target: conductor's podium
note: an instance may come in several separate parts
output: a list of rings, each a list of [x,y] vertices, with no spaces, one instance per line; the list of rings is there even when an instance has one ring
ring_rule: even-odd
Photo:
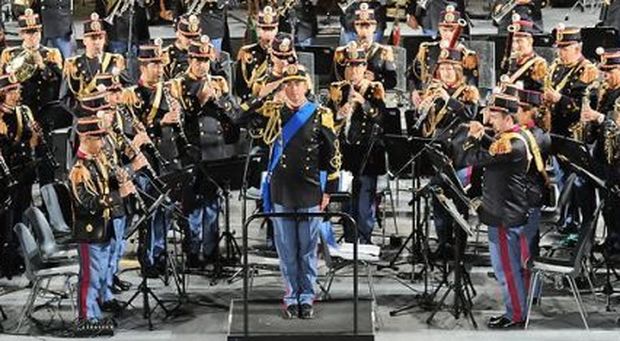
[[[248,302],[248,323],[247,334],[244,330],[243,311],[243,300],[233,300],[230,307],[228,341],[250,340],[255,341],[282,341],[286,340],[297,341],[330,341],[351,340],[374,341],[374,328],[372,303],[371,299],[364,299],[360,298],[358,302],[358,320],[357,333],[354,332],[353,313],[354,308],[352,299],[321,301],[315,302],[315,315],[313,319],[303,320],[298,318],[287,320],[282,317],[281,309],[281,301],[271,300],[252,300]]]

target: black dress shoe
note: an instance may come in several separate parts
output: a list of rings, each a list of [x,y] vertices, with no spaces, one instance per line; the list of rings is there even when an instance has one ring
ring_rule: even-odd
[[[300,318],[303,319],[313,319],[314,317],[314,310],[312,305],[308,304],[302,304],[300,308],[299,315]]]
[[[102,311],[107,312],[115,313],[119,313],[121,312],[123,308],[123,304],[121,304],[118,300],[114,299],[110,300],[102,303],[100,307]]]
[[[293,304],[288,306],[282,311],[284,319],[293,319],[299,315],[299,306],[295,304]]]
[[[132,283],[122,280],[117,276],[115,275],[113,278],[113,284],[123,291],[127,291],[132,287]]]
[[[122,291],[117,285],[113,284],[112,286],[109,286],[109,288],[112,293],[112,294],[117,295],[123,292]]]
[[[524,322],[515,322],[511,320],[504,316],[503,315],[500,319],[493,321],[493,323],[490,319],[487,325],[489,329],[500,329],[504,330],[513,329],[523,329],[524,327]]]
[[[503,318],[505,318],[505,316],[503,315],[499,315],[497,316],[493,316],[489,318],[488,323],[489,324],[496,323]]]

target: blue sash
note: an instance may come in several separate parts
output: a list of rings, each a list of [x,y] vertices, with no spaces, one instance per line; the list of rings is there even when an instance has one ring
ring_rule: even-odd
[[[316,103],[308,101],[308,102],[298,109],[283,127],[281,132],[282,134],[280,139],[274,144],[267,171],[268,171],[267,176],[262,186],[263,212],[267,213],[272,212],[272,206],[270,189],[271,177],[281,158],[283,151],[299,130],[310,118],[318,106]]]

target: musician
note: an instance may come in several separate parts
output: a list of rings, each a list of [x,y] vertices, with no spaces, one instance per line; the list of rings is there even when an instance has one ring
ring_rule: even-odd
[[[200,37],[200,24],[199,19],[194,15],[188,16],[184,15],[177,18],[175,29],[176,40],[164,49],[164,53],[168,56],[168,62],[165,66],[164,71],[165,79],[170,79],[178,76],[187,71],[188,65],[188,49],[192,41]]]
[[[365,49],[368,62],[365,78],[371,81],[378,81],[382,83],[385,89],[393,89],[396,85],[397,81],[396,66],[394,60],[394,54],[391,47],[380,44],[374,40],[374,35],[377,28],[377,22],[374,12],[366,2],[359,5],[359,10],[355,11],[355,19],[354,23],[357,36],[357,44]],[[340,80],[344,79],[345,59],[345,54],[346,46],[342,46],[335,50],[334,59],[334,69],[335,79]]]
[[[372,1],[354,0],[343,12],[340,17],[340,23],[342,28],[340,40],[340,45],[347,45],[349,42],[357,40],[357,34],[355,26],[356,13],[360,8],[361,4],[366,3],[369,9],[374,11],[377,22],[377,28],[374,34],[374,41],[379,42],[383,41],[384,32],[387,25],[387,12],[386,5],[381,3],[381,1]]]
[[[514,15],[512,24],[510,28],[512,36],[512,45],[510,49],[510,56],[503,56],[507,62],[507,69],[505,69],[506,81],[511,84],[521,82],[523,89],[541,92],[548,72],[548,66],[546,60],[537,54],[534,50],[533,44],[534,44],[533,36],[536,32],[532,21],[522,19],[519,15]]]
[[[601,193],[605,202],[603,214],[607,228],[607,236],[604,243],[598,249],[603,251],[607,255],[613,255],[620,252],[620,222],[617,208],[620,201],[618,194],[609,190],[620,184],[620,126],[620,77],[620,49],[608,49],[601,52],[601,61],[599,68],[605,77],[605,81],[591,105],[583,108],[581,115],[582,120],[590,125],[589,143],[594,143],[593,154],[594,158],[600,165],[597,172],[607,180],[608,191]]]
[[[263,10],[259,12],[256,25],[258,37],[258,42],[253,44],[242,46],[239,51],[237,57],[238,66],[236,69],[235,94],[243,101],[249,100],[254,82],[263,76],[268,69],[269,63],[270,47],[278,32],[278,16],[271,6],[266,6]]]
[[[543,97],[546,108],[551,112],[551,133],[583,141],[583,126],[579,124],[582,102],[586,89],[598,76],[597,68],[583,56],[580,29],[576,28],[568,28],[559,24],[554,33],[556,39],[555,44],[557,48],[559,57],[555,59],[551,65],[543,86],[544,93]],[[585,224],[591,219],[594,212],[595,196],[593,187],[583,179],[578,179],[575,184],[572,197],[563,231],[572,233],[577,228],[581,217],[581,223]],[[571,173],[564,165],[556,164],[556,174],[560,174],[560,188],[564,181]]]
[[[41,22],[39,16],[33,13],[32,9],[26,9],[24,15],[20,16],[18,21],[20,37],[23,41],[21,45],[7,48],[0,54],[0,70],[6,71],[16,57],[21,55],[27,58],[26,64],[34,64],[34,70],[32,74],[17,70],[13,70],[22,86],[22,102],[31,109],[36,120],[44,126],[48,126],[47,121],[50,117],[44,117],[43,110],[46,106],[58,99],[59,89],[62,76],[62,56],[58,49],[41,46]]]
[[[519,101],[519,109],[517,115],[517,119],[523,135],[526,139],[532,158],[527,174],[527,196],[529,207],[528,220],[523,230],[527,243],[529,253],[522,251],[524,281],[527,286],[530,281],[530,270],[531,262],[539,255],[540,225],[541,209],[545,202],[545,198],[548,194],[550,184],[550,180],[546,170],[546,166],[551,147],[551,139],[549,134],[542,128],[544,119],[539,109],[542,105],[542,93],[530,90],[518,89],[517,94]],[[535,289],[537,299],[541,288]]]
[[[103,23],[108,38],[107,50],[112,53],[117,53],[127,56],[129,44],[132,50],[132,55],[135,56],[138,45],[146,43],[150,40],[150,36],[147,15],[148,8],[155,2],[147,0],[137,0],[133,1],[127,0],[98,0],[96,3],[96,11],[101,18],[107,18]]]
[[[91,336],[104,334],[109,335],[113,334],[113,322],[103,317],[98,301],[105,302],[108,298],[104,292],[107,288],[106,275],[110,259],[110,235],[112,219],[123,206],[123,199],[136,191],[126,172],[120,171],[114,175],[107,156],[103,153],[104,143],[103,137],[106,133],[102,119],[95,116],[79,121],[77,128],[80,135],[80,145],[77,155],[77,159],[69,175],[74,202],[75,216],[73,236],[79,244],[78,248],[80,261],[79,286],[77,301],[79,322],[77,331],[80,335]],[[112,191],[111,184],[113,175],[118,179],[118,192]]]
[[[559,135],[571,137],[571,127],[580,120],[581,102],[584,92],[588,85],[598,77],[597,67],[583,56],[580,28],[568,28],[559,24],[555,31],[555,45],[559,55],[550,66],[544,89],[544,100],[551,110],[552,114],[552,121],[551,132]]]
[[[207,261],[213,261],[217,255],[217,248],[219,236],[218,219],[220,208],[217,182],[207,173],[205,174],[200,165],[204,161],[210,161],[226,159],[234,156],[226,149],[225,144],[235,142],[239,136],[239,131],[225,111],[217,105],[217,101],[228,95],[229,90],[227,80],[219,76],[211,76],[210,71],[211,57],[215,51],[207,36],[202,36],[200,41],[192,42],[189,48],[189,67],[187,73],[181,78],[173,81],[173,86],[182,110],[186,114],[184,125],[190,145],[199,147],[199,155],[187,154],[183,163],[197,165],[197,174],[193,180],[188,183],[184,191],[184,210],[189,211],[188,252],[187,264],[191,268],[201,266]]]
[[[107,35],[104,29],[104,23],[99,17],[98,13],[91,13],[90,20],[84,21],[84,36],[83,41],[85,49],[83,54],[66,59],[64,64],[63,73],[63,82],[60,97],[66,107],[70,108],[73,112],[78,106],[78,97],[87,95],[96,90],[96,83],[94,79],[96,75],[104,73],[114,73],[119,74],[125,70],[126,65],[125,58],[120,54],[109,53],[104,51]]]
[[[455,10],[454,6],[449,5],[441,13],[441,20],[439,24],[439,30],[440,40],[433,42],[423,42],[420,46],[418,52],[408,73],[408,76],[411,87],[419,91],[431,82],[433,78],[433,71],[435,70],[441,49],[448,47],[452,44],[454,48],[462,50],[463,58],[462,62],[463,70],[467,83],[473,85],[477,85],[479,74],[479,64],[476,52],[467,48],[460,42],[459,38],[463,28],[461,14]],[[419,97],[419,92],[415,91],[412,95],[412,101],[417,104]]]
[[[466,84],[462,65],[463,51],[459,49],[443,49],[439,56],[434,83],[428,87],[423,96],[423,100],[417,105],[418,117],[418,127],[422,136],[432,138],[441,143],[446,154],[454,160],[454,166],[463,185],[468,183],[471,170],[461,161],[463,146],[459,144],[452,148],[452,140],[457,134],[459,122],[468,121],[475,117],[480,96],[476,87]],[[435,226],[439,241],[435,254],[439,256],[447,255],[452,251],[453,239],[453,223],[451,218],[440,203],[434,200],[433,204],[434,210]]]
[[[514,6],[512,10],[507,12],[505,16],[498,21],[493,20],[493,24],[498,27],[498,34],[507,34],[511,23],[511,16],[515,14],[520,16],[522,18],[526,18],[536,24],[532,28],[536,35],[543,33],[543,21],[541,7],[542,9],[542,0],[501,0],[495,2],[492,15],[497,15],[502,11],[507,10],[503,7],[514,3]]]
[[[470,136],[474,137],[478,142],[474,147],[467,150],[466,160],[470,164],[485,167],[484,175],[482,204],[478,210],[480,221],[488,227],[491,262],[496,276],[500,284],[506,311],[503,315],[490,318],[488,324],[490,329],[509,329],[522,328],[526,317],[526,293],[527,285],[524,281],[521,264],[521,247],[520,238],[523,227],[527,221],[528,205],[526,193],[527,173],[528,165],[531,158],[526,139],[522,135],[515,116],[518,110],[518,99],[503,95],[496,95],[493,104],[487,107],[487,119],[495,132],[495,139],[487,137],[483,124],[475,121],[470,122]]]
[[[180,169],[180,150],[187,148],[186,141],[181,141],[179,130],[181,120],[179,108],[170,103],[162,81],[165,55],[162,53],[161,40],[153,44],[140,46],[138,57],[140,72],[140,78],[137,86],[123,90],[123,96],[130,110],[144,125],[150,138],[160,152],[166,164],[161,164],[151,153],[147,153],[147,159],[159,175],[172,171]],[[170,209],[158,208],[150,221],[148,237],[146,244],[146,259],[140,259],[145,274],[150,277],[155,277],[164,272],[166,267],[165,237],[171,223],[171,213]],[[155,196],[159,196],[150,174],[141,174],[138,180],[143,189]]]
[[[282,129],[277,141],[273,143],[267,178],[263,188],[264,208],[266,212],[292,212],[296,213],[317,212],[323,211],[329,202],[329,194],[337,190],[337,179],[341,161],[332,112],[306,97],[308,90],[308,76],[302,67],[292,63],[284,69],[284,100],[267,104],[263,114],[270,119],[280,121]],[[319,237],[319,226],[322,222],[321,218],[272,218],[275,231],[275,239],[280,262],[280,266],[285,282],[285,291],[283,313],[285,318],[311,319],[314,313],[313,304],[315,293],[314,287],[317,274],[317,245]],[[321,171],[326,171],[325,181],[321,181]],[[283,141],[283,136],[290,137]]]
[[[329,90],[330,101],[328,105],[335,114],[335,122],[338,127],[340,144],[343,157],[343,167],[354,175],[354,186],[351,201],[350,211],[356,222],[362,243],[371,243],[372,230],[375,224],[375,197],[378,176],[386,173],[385,156],[385,149],[380,137],[382,130],[383,116],[385,112],[385,91],[381,83],[368,80],[364,76],[367,66],[366,51],[354,42],[350,42],[347,47],[346,54],[345,80],[331,84]],[[353,242],[353,231],[345,228],[345,239],[349,242]]]
[[[31,204],[31,186],[37,179],[34,165],[36,160],[33,156],[35,149],[41,141],[33,126],[35,122],[31,110],[26,106],[21,104],[21,85],[11,75],[5,74],[0,77],[0,149],[10,172],[16,182],[8,194],[12,200],[4,213],[0,215],[2,223],[1,236],[2,243],[1,247],[3,259],[2,272],[4,276],[10,277],[20,272],[22,261],[17,252],[17,240],[13,238],[12,227],[22,221],[22,214]]]
[[[141,138],[145,133],[134,128],[133,121],[129,120],[119,112],[123,110],[122,95],[122,85],[118,75],[104,74],[95,75],[96,91],[105,94],[103,99],[110,108],[105,117],[106,122],[107,134],[104,138],[104,150],[112,167],[126,167],[129,162],[132,168],[130,173],[139,172],[145,168],[148,161],[143,154],[134,154],[133,149],[139,150]],[[131,215],[138,212],[128,201],[112,220],[113,234],[110,244],[110,260],[106,277],[107,288],[105,293],[110,297],[102,307],[104,311],[117,311],[119,307],[116,300],[111,298],[111,294],[118,294],[131,288],[131,283],[120,279],[120,269],[119,264],[125,249],[125,232]],[[98,103],[87,103],[86,98],[82,98],[81,103],[91,106],[97,107]],[[128,136],[127,141],[120,135]],[[133,141],[128,140],[129,136],[133,137]],[[128,142],[137,147],[128,146]],[[113,184],[116,188],[118,184]]]

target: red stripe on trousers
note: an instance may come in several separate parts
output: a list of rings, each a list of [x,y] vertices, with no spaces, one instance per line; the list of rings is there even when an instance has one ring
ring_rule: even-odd
[[[506,228],[502,226],[499,229],[500,255],[502,266],[506,280],[507,285],[510,298],[512,303],[514,314],[512,319],[516,322],[522,322],[522,313],[514,275],[510,260],[509,251]]]
[[[82,271],[81,270],[82,278],[80,279],[79,300],[79,316],[82,320],[87,318],[87,300],[88,290],[90,283],[90,260],[89,247],[87,243],[80,243],[80,256]]]
[[[525,233],[521,231],[520,236],[521,258],[521,263],[523,274],[525,289],[526,294],[528,294],[529,290],[531,277],[531,273],[528,267],[528,265],[530,258],[529,245],[527,237]]]

